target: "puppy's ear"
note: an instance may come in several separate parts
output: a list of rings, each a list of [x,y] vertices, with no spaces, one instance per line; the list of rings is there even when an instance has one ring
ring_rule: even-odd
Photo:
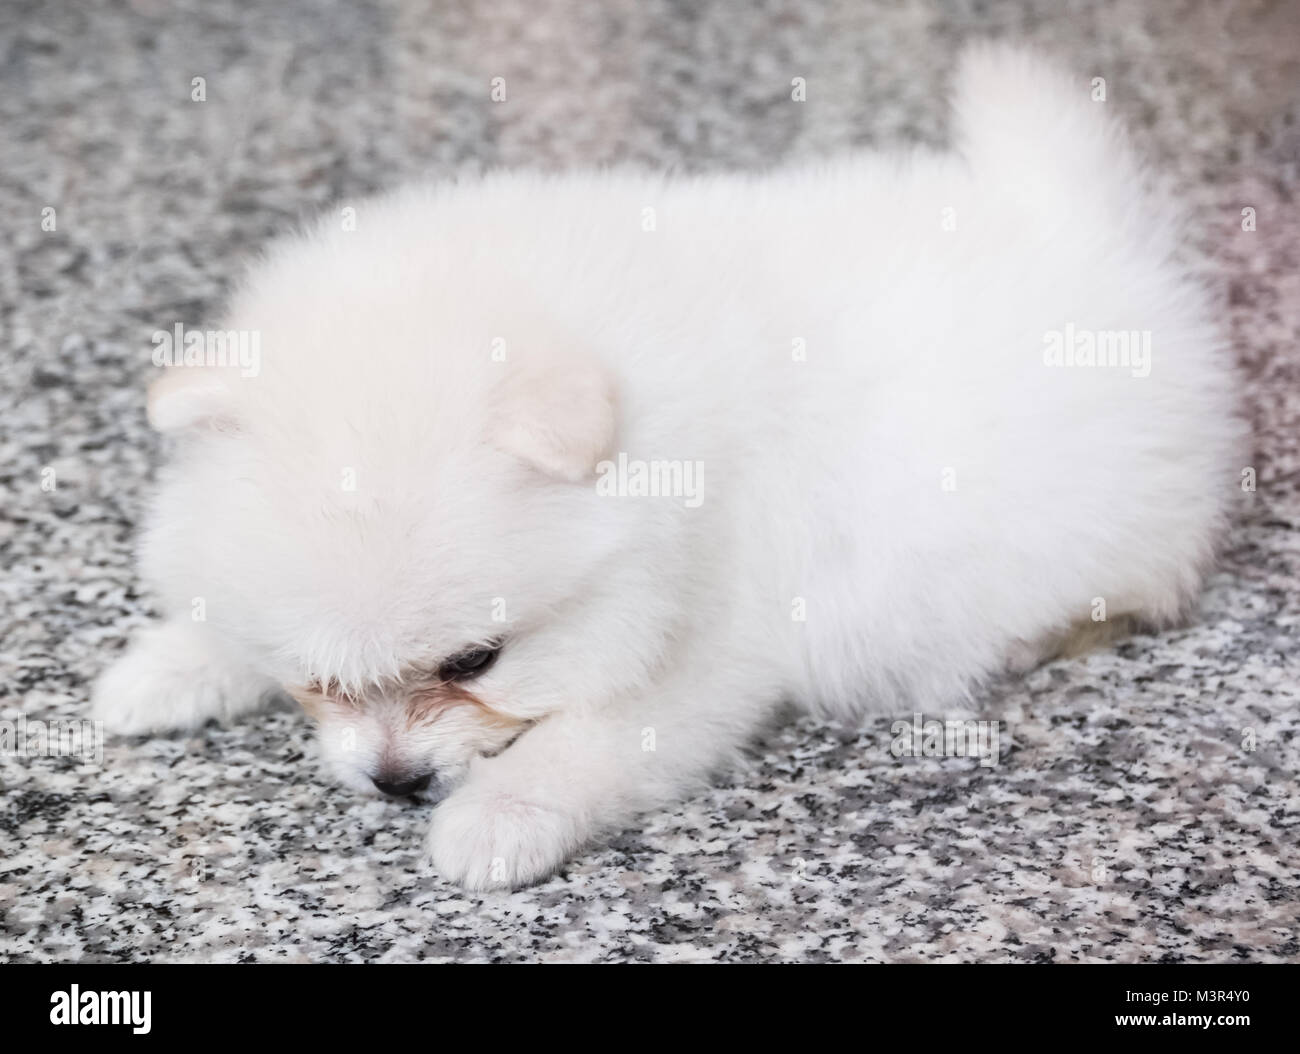
[[[492,439],[497,446],[550,475],[576,482],[592,474],[597,463],[614,442],[616,422],[616,393],[612,379],[599,362],[578,353],[551,353],[498,364],[505,372],[494,393],[492,408]]]
[[[230,391],[225,380],[216,369],[198,367],[169,367],[150,385],[147,397],[147,414],[150,424],[157,430],[165,433],[203,426],[228,430],[233,427],[230,405]]]

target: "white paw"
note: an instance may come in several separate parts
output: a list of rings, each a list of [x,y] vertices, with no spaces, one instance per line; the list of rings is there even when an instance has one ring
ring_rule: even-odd
[[[554,872],[586,839],[579,823],[564,812],[528,799],[527,791],[516,794],[499,788],[477,786],[472,782],[454,792],[436,808],[426,843],[427,855],[435,870],[446,878],[471,890],[512,889],[533,883]]]
[[[1008,647],[1006,655],[1006,671],[1016,675],[1024,675],[1043,665],[1058,655],[1060,651],[1060,638],[1053,635],[1044,637],[1034,641],[1029,641],[1017,638],[1012,640]]]
[[[214,649],[201,633],[181,624],[164,624],[141,630],[123,656],[100,676],[91,693],[91,719],[103,722],[105,730],[122,736],[197,728],[211,718],[223,719],[256,706],[272,686]]]

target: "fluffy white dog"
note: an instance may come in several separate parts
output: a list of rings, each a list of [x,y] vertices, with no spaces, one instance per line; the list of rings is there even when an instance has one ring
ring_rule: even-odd
[[[141,634],[96,686],[95,715],[124,734],[189,727],[249,710],[285,685],[320,722],[323,756],[356,789],[437,798],[427,848],[439,872],[468,887],[513,886],[545,876],[587,841],[685,793],[730,759],[786,699],[838,714],[959,710],[980,680],[1056,653],[1096,618],[1161,626],[1187,612],[1238,489],[1242,434],[1228,357],[1204,296],[1176,263],[1179,225],[1082,79],[1077,83],[1014,51],[989,47],[966,55],[956,79],[954,151],[899,158],[860,156],[749,175],[671,178],[628,173],[510,174],[404,190],[357,208],[354,230],[334,217],[271,250],[234,298],[228,328],[260,340],[260,364],[171,368],[150,392],[151,421],[177,439],[143,534],[140,563],[168,618]]]

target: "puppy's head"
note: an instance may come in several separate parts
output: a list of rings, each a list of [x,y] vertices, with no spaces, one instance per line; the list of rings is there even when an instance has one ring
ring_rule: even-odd
[[[614,553],[607,506],[595,494],[593,469],[615,439],[615,388],[597,359],[532,315],[450,295],[412,302],[402,276],[353,276],[364,288],[339,289],[279,269],[243,294],[233,330],[257,333],[261,358],[257,374],[216,363],[170,367],[150,392],[150,418],[158,429],[178,439],[144,538],[141,564],[169,604],[208,622],[287,689],[320,724],[323,754],[336,774],[350,785],[395,794],[436,793],[462,778],[473,758],[498,751],[556,704],[553,692],[574,656],[556,652],[543,631],[582,604],[582,591]]]

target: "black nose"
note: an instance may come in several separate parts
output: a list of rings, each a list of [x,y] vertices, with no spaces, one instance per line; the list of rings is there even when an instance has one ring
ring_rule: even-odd
[[[430,784],[432,777],[432,773],[427,773],[416,778],[393,781],[372,776],[373,785],[380,791],[394,797],[405,797],[426,789]]]

